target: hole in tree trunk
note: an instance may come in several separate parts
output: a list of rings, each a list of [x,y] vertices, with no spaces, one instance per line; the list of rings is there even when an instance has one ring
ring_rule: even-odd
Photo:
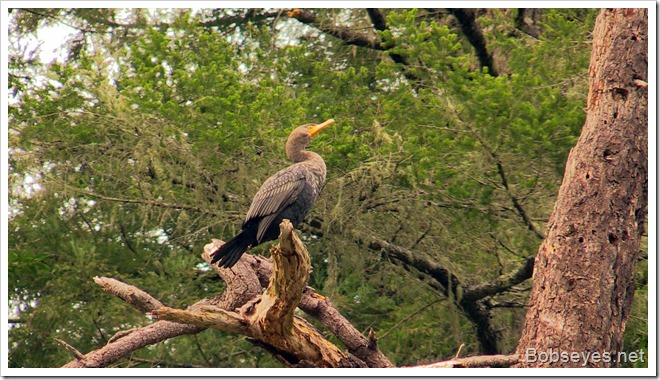
[[[613,233],[609,233],[608,236],[608,240],[610,244],[615,244],[618,239]]]

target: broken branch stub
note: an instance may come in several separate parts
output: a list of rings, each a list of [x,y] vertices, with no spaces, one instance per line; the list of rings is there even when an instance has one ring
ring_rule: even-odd
[[[293,325],[294,312],[302,297],[302,293],[308,280],[311,267],[310,259],[307,250],[294,232],[293,226],[288,220],[284,220],[280,225],[281,232],[279,238],[280,244],[271,248],[271,252],[273,263],[273,268],[268,287],[262,296],[261,301],[256,307],[256,322],[263,325],[263,331],[279,335],[286,335],[290,333]]]

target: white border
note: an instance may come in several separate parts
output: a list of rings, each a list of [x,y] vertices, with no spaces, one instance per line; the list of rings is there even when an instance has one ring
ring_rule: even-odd
[[[192,1],[188,2],[174,1],[106,1],[84,2],[62,1],[2,1],[0,15],[2,56],[2,97],[0,149],[0,182],[2,186],[0,198],[2,271],[0,279],[4,300],[1,305],[2,340],[0,344],[1,376],[160,376],[283,376],[289,377],[306,376],[376,376],[380,377],[399,376],[544,376],[552,375],[589,376],[620,376],[624,375],[653,376],[657,374],[656,351],[656,283],[657,279],[656,236],[657,227],[656,190],[656,90],[656,3],[649,1],[573,1],[568,2],[546,1],[463,1],[432,2],[412,1],[349,2],[343,1],[330,2],[326,1],[243,1],[239,2],[219,1]],[[8,7],[60,7],[73,6],[89,8],[164,8],[172,5],[190,7],[248,7],[279,8],[310,7],[345,8],[372,7],[377,4],[378,8],[419,8],[433,5],[448,8],[457,7],[484,8],[515,8],[523,5],[529,8],[624,8],[649,8],[649,182],[648,186],[649,196],[649,269],[648,300],[649,350],[654,350],[648,353],[649,369],[622,369],[618,368],[600,369],[493,369],[489,368],[463,369],[398,368],[388,369],[290,369],[266,368],[244,369],[231,368],[225,369],[212,368],[206,369],[126,369],[113,368],[95,369],[71,369],[51,368],[26,369],[8,368],[8,304],[7,299],[8,221],[8,154],[7,150],[8,90],[6,85],[8,76]]]

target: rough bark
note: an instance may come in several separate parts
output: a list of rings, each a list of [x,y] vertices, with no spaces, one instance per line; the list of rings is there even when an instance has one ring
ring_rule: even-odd
[[[590,355],[585,366],[600,367],[613,365],[601,359],[604,353],[615,354],[622,349],[622,337],[634,293],[633,272],[647,211],[648,139],[647,47],[648,43],[648,9],[606,9],[601,12],[596,22],[589,74],[589,91],[587,101],[587,117],[581,136],[569,155],[563,180],[553,212],[548,224],[546,237],[536,257],[530,306],[517,351],[522,356],[522,367],[573,367],[585,365],[582,355]],[[553,353],[580,354],[580,361],[558,359],[541,362],[539,353]],[[525,355],[536,351],[537,357]]]

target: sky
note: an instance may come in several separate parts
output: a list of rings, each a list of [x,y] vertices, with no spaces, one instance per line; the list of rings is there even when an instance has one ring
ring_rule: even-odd
[[[75,34],[76,30],[68,26],[62,25],[61,24],[39,29],[36,39],[33,39],[35,47],[40,43],[42,44],[39,54],[40,60],[45,63],[49,63],[56,59],[62,63],[66,57],[66,51],[60,48],[61,44]]]

